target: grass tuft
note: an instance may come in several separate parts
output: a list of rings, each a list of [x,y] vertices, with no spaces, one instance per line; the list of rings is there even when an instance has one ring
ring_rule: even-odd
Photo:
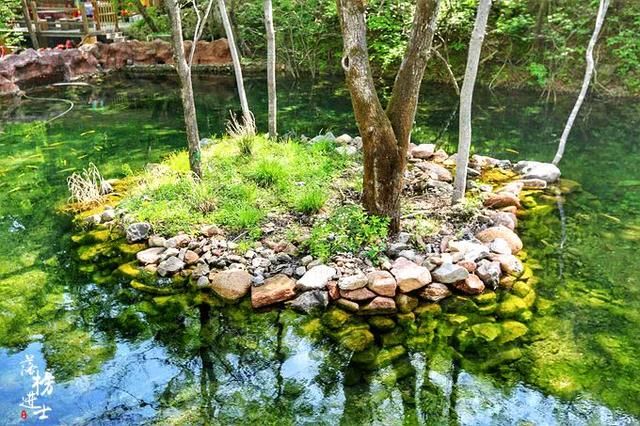
[[[294,205],[295,210],[301,213],[308,214],[312,214],[316,213],[321,210],[325,203],[328,197],[328,195],[325,191],[320,188],[312,188],[304,192],[296,198]]]

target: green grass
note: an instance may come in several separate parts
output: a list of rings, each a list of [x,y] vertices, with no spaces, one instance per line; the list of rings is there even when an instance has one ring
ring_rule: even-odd
[[[168,235],[183,231],[195,231],[200,224],[207,223],[215,224],[233,231],[245,231],[254,236],[259,233],[259,226],[268,213],[292,212],[310,214],[318,212],[330,196],[332,182],[337,179],[350,160],[335,152],[335,146],[330,143],[319,143],[312,146],[294,141],[274,142],[257,135],[250,142],[251,156],[237,139],[225,138],[206,148],[202,153],[204,176],[201,182],[194,181],[190,176],[187,152],[180,152],[169,156],[161,165],[134,178],[137,183],[124,197],[121,204],[136,220],[149,221],[157,232]]]

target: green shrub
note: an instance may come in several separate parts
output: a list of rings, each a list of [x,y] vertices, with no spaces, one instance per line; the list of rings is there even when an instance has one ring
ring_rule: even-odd
[[[322,208],[325,203],[327,199],[327,195],[324,191],[319,188],[313,188],[306,191],[299,195],[295,201],[294,207],[296,211],[306,214],[312,214],[318,212]]]
[[[253,137],[249,136],[244,136],[239,139],[238,143],[241,155],[246,157],[250,157],[252,155],[253,151],[254,140]]]
[[[356,253],[361,252],[367,257],[375,262],[386,247],[386,239],[388,231],[389,219],[367,214],[360,206],[348,206],[338,208],[330,218],[326,221],[315,225],[307,244],[312,255],[325,260],[338,253]]]

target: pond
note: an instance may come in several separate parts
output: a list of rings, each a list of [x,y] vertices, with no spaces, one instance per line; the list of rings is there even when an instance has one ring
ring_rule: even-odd
[[[67,199],[66,177],[93,162],[109,178],[123,176],[184,147],[184,133],[176,82],[169,78],[145,79],[115,75],[89,87],[65,87],[34,90],[30,101],[0,103],[0,394],[0,424],[22,424],[20,405],[32,386],[24,372],[26,360],[56,376],[52,393],[41,400],[50,408],[47,421],[30,416],[25,423],[60,424],[385,424],[466,424],[470,425],[555,424],[640,424],[640,279],[637,272],[640,244],[640,105],[634,100],[592,100],[584,108],[569,141],[562,167],[563,175],[581,186],[546,212],[520,222],[527,253],[544,267],[536,271],[540,298],[520,360],[494,365],[480,359],[462,359],[443,341],[435,341],[427,351],[407,349],[389,365],[364,372],[352,363],[351,356],[320,333],[317,320],[286,311],[252,313],[246,304],[216,308],[188,299],[165,302],[144,298],[123,286],[103,284],[79,270],[70,253],[70,220],[58,212]],[[574,97],[559,97],[557,104],[546,104],[534,93],[478,90],[474,108],[474,152],[512,159],[550,160]],[[280,128],[295,134],[314,135],[321,131],[355,133],[349,96],[341,80],[318,83],[281,81],[279,85]],[[423,142],[435,141],[453,153],[457,138],[456,98],[448,87],[427,84],[423,91],[413,138]],[[201,135],[222,134],[229,110],[238,110],[233,81],[227,77],[197,78],[195,88]],[[262,80],[249,80],[247,88],[259,127],[266,124],[266,86]],[[64,111],[68,104],[34,98],[68,98],[76,104],[70,112],[46,126],[41,122]]]

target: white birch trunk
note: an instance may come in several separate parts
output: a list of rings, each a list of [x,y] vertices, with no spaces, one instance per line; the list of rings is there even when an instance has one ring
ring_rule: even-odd
[[[587,63],[582,86],[575,104],[569,116],[562,134],[560,140],[557,152],[552,163],[556,165],[560,162],[563,156],[567,140],[579,111],[583,103],[593,76],[594,66],[593,51],[597,42],[601,29],[603,25],[609,4],[609,0],[600,0],[595,26],[590,40],[587,47],[586,54],[586,59]]]
[[[268,119],[269,137],[273,139],[277,137],[277,108],[276,85],[276,57],[275,34],[273,21],[272,0],[264,0],[264,5],[265,25],[267,44],[267,72],[268,94]]]
[[[226,9],[225,0],[218,0],[218,6],[228,42],[232,58],[238,93],[243,114],[244,124],[253,123],[253,118],[249,108],[245,90],[240,60],[233,32],[227,11]]]
[[[472,100],[482,46],[484,38],[489,14],[491,7],[491,0],[480,0],[473,31],[471,37],[465,74],[461,90],[460,99],[459,130],[459,138],[456,162],[456,174],[454,184],[453,203],[457,202],[464,198],[466,187],[468,162],[469,158],[472,131],[471,124]]]

